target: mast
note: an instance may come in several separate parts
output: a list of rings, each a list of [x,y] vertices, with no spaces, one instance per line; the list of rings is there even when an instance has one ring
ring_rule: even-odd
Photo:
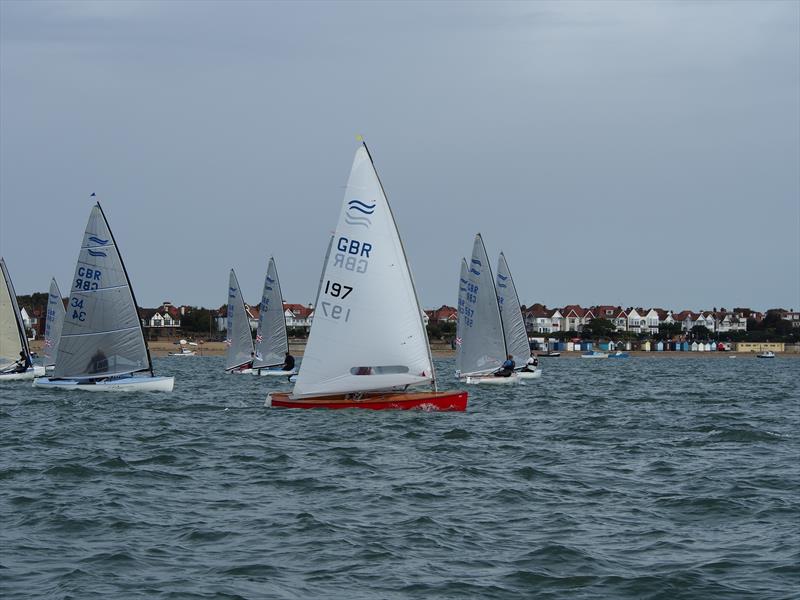
[[[136,299],[134,291],[119,247],[115,239],[112,231],[99,201],[95,201],[97,206],[108,230],[111,237],[112,242],[116,249],[126,280],[130,292],[132,297],[137,319],[147,353],[148,363],[148,369],[143,369],[138,372],[145,371],[149,371],[152,377],[154,377],[153,365],[148,343],[145,336],[141,318],[138,313],[139,305]]]
[[[438,391],[435,368],[432,357],[429,340],[426,327],[422,316],[422,312],[419,301],[419,297],[416,290],[413,274],[409,265],[406,251],[396,223],[390,203],[381,179],[375,166],[374,161],[365,140],[361,138],[361,142],[366,152],[385,199],[388,210],[399,241],[402,252],[405,262],[417,306],[417,313],[426,342],[426,346],[428,358],[431,369],[432,386],[434,391]]]

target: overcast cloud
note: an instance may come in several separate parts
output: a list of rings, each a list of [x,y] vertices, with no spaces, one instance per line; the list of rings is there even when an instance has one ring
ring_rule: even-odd
[[[482,231],[491,256],[505,251],[523,302],[642,305],[677,309],[743,306],[800,308],[800,2],[760,2],[358,3],[336,2],[24,2],[0,1],[0,246],[20,294],[46,290],[53,275],[67,291],[93,192],[100,198],[120,246],[140,302],[152,307],[164,300],[217,307],[226,301],[228,269],[234,266],[249,302],[257,303],[269,255],[275,255],[286,301],[312,302],[329,233],[335,225],[358,134],[365,134],[395,213],[424,306],[455,304],[459,261]]]

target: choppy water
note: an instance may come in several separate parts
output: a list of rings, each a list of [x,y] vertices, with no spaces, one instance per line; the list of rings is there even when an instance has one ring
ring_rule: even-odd
[[[0,592],[4,598],[754,598],[797,598],[800,587],[800,395],[797,360],[651,359],[588,361],[564,358],[543,360],[544,378],[516,388],[471,388],[467,413],[269,410],[261,407],[268,388],[283,385],[264,378],[223,375],[221,358],[157,359],[157,371],[178,377],[173,395],[102,395],[34,390],[22,384],[0,387]],[[443,380],[452,373],[452,361],[438,361]]]

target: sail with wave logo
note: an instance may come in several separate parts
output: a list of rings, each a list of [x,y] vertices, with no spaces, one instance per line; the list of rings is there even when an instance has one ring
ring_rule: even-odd
[[[44,335],[44,367],[50,367],[56,364],[59,344],[66,313],[60,290],[55,279],[53,278],[50,285]]]
[[[512,355],[517,367],[523,366],[531,355],[530,346],[517,291],[504,254],[501,252],[498,262],[496,285],[498,303],[500,308],[508,353]]]
[[[226,358],[226,371],[238,368],[252,361],[254,350],[253,341],[249,319],[241,292],[235,272],[231,269],[229,279],[226,338],[225,342],[227,347]]]
[[[274,259],[270,257],[262,295],[255,346],[255,359],[252,365],[254,369],[282,365],[289,348],[285,317],[280,284]]]
[[[457,348],[456,367],[461,376],[488,374],[498,369],[506,357],[507,353],[502,321],[500,313],[494,279],[490,268],[489,261],[481,235],[477,234],[474,241],[472,256],[468,265],[467,280],[461,336],[461,343]]]
[[[366,146],[362,145],[356,151],[330,253],[324,268],[321,287],[307,346],[292,397],[305,398],[324,395],[372,391],[434,382],[434,373],[426,332],[407,260],[392,213]]]
[[[65,379],[80,380],[112,377],[144,371],[152,371],[152,365],[131,285],[118,249],[99,202],[92,208],[83,239],[71,287],[70,297],[58,347],[58,356],[53,379]]]

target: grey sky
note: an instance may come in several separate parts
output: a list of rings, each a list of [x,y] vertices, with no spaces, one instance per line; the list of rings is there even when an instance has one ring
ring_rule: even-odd
[[[800,2],[335,3],[185,2],[1,2],[0,9],[0,244],[19,293],[46,291],[51,275],[68,291],[93,191],[102,201],[142,305],[154,306],[164,300],[218,307],[226,301],[228,269],[233,265],[250,303],[258,300],[269,255],[275,255],[287,301],[312,302],[328,237],[336,221],[359,132],[366,136],[395,213],[424,306],[455,304],[459,259],[471,249],[474,232],[482,232],[491,256],[505,251],[523,302],[643,305],[677,309],[743,306],[800,308]]]

